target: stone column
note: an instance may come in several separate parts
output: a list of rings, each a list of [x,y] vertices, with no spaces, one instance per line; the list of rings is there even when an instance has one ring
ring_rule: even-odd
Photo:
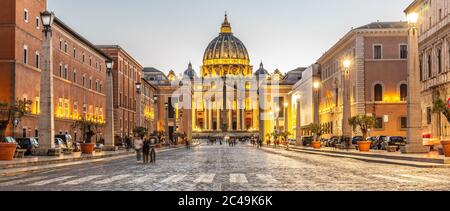
[[[300,97],[298,97],[297,102],[297,107],[296,124],[296,141],[297,145],[301,145],[302,141],[302,130],[301,113],[301,101]]]
[[[213,120],[212,115],[212,103],[209,103],[210,107],[209,105],[208,114],[208,130],[211,131],[212,129],[212,118]]]
[[[233,110],[231,108],[228,112],[228,131],[232,131],[233,130],[232,123],[232,114]]]
[[[407,146],[401,148],[402,153],[427,153],[430,151],[430,147],[423,146],[422,137],[422,113],[420,101],[421,93],[420,74],[418,34],[416,26],[411,26],[409,33],[408,40],[409,38],[408,65],[407,71],[408,73],[408,85],[407,108],[408,123],[407,136]]]
[[[217,119],[216,123],[217,121],[217,126],[216,130],[219,131],[221,131],[221,121],[222,123],[221,118],[221,114],[220,116],[221,110],[219,109],[219,105],[217,108],[218,108],[216,112],[217,112]]]
[[[237,111],[236,109],[237,116],[236,114],[237,129],[239,132],[241,129],[241,112],[240,105],[240,101],[238,101],[237,106]]]
[[[114,120],[113,99],[113,76],[112,69],[109,69],[107,73],[106,94],[106,111],[105,118],[106,116],[105,131],[105,147],[109,150],[113,150],[115,149],[114,130]]]
[[[352,130],[348,122],[348,121],[351,116],[351,112],[350,95],[349,96],[350,90],[349,86],[350,82],[350,69],[346,70],[344,70],[342,74],[343,90],[343,108],[342,129],[342,135],[345,137],[351,137],[352,135]]]
[[[42,55],[41,60],[42,68],[40,84],[40,105],[39,128],[39,154],[46,155],[49,149],[55,148],[54,138],[55,134],[54,123],[54,112],[53,79],[53,63],[52,40],[52,33],[43,31],[45,34],[42,49]]]

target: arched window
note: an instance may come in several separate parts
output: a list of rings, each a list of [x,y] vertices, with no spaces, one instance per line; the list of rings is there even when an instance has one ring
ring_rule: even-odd
[[[407,90],[408,92],[407,87],[407,85],[405,84],[401,84],[400,87],[400,100],[402,101],[406,101],[407,99]]]
[[[383,101],[383,86],[380,84],[376,84],[374,87],[374,101],[379,102]]]

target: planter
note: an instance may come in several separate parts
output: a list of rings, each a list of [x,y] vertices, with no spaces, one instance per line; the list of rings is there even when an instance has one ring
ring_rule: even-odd
[[[446,140],[447,141],[441,141],[443,152],[443,153],[445,156],[446,157],[450,157],[450,141]]]
[[[95,144],[91,143],[82,143],[81,145],[80,143],[81,149],[82,154],[93,154],[95,146]]]
[[[362,141],[358,142],[358,147],[360,152],[369,152],[371,147],[372,142],[368,141]]]
[[[10,161],[14,159],[15,152],[17,147],[17,145],[12,143],[0,143],[0,160],[3,161]]]
[[[320,149],[321,147],[321,142],[319,141],[313,141],[311,145],[314,149]]]

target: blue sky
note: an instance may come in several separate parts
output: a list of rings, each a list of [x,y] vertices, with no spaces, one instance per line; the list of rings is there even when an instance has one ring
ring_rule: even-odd
[[[218,35],[224,12],[228,12],[235,36],[242,40],[249,51],[252,64],[257,68],[262,59],[269,72],[277,68],[284,72],[303,66],[307,66],[313,63],[338,40],[352,28],[376,21],[395,21],[406,20],[403,11],[413,0],[126,0],[48,0],[48,6],[59,18],[95,44],[119,44],[145,67],[154,67],[167,73],[171,68],[178,73],[186,69],[189,61],[193,61],[194,69],[198,70],[201,65],[204,51],[210,41]]]

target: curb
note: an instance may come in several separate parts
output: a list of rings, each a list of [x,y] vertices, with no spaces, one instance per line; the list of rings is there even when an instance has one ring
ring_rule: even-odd
[[[346,158],[358,160],[373,163],[379,163],[397,165],[413,167],[422,168],[450,168],[450,165],[446,164],[428,163],[423,162],[419,162],[391,159],[382,158],[368,157],[352,155],[339,154],[335,153],[319,152],[308,150],[291,149],[290,151],[293,152],[310,154],[317,155],[332,157],[337,158]],[[274,150],[270,150],[266,148],[261,148],[266,152],[276,154],[288,157],[295,158],[299,158],[295,156],[293,156],[285,155],[279,152],[275,151],[279,149],[272,148]]]

